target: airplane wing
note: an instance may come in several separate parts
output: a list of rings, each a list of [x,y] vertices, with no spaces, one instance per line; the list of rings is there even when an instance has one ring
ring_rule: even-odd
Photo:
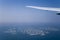
[[[31,6],[25,6],[27,7],[37,9],[44,10],[53,11],[60,12],[60,8],[55,8],[43,7]]]

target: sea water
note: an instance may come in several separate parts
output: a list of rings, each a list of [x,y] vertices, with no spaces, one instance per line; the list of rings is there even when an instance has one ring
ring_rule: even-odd
[[[57,24],[56,23],[2,23],[2,24],[0,24],[0,40],[60,40],[60,24],[59,23]],[[43,30],[42,34],[43,33],[47,31],[48,33],[45,34],[45,35],[38,34],[37,31],[35,31],[35,30],[38,30],[40,32],[40,30]],[[37,35],[30,35],[30,34],[35,31],[37,33]],[[32,32],[28,31],[27,33],[26,32],[24,32],[24,30],[27,31],[27,30],[31,30]],[[30,33],[29,35],[28,32]],[[53,29],[53,30],[52,30]],[[34,31],[33,30],[34,30]]]

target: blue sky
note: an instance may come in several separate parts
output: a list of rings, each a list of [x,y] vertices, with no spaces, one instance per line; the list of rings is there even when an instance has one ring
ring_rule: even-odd
[[[60,16],[56,15],[56,12],[47,11],[34,9],[28,8],[24,6],[31,6],[29,5],[33,6],[36,6],[47,7],[60,8],[60,0],[0,0],[0,22],[60,22]]]

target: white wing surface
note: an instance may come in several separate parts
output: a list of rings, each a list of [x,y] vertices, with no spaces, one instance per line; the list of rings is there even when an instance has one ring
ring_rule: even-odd
[[[43,10],[54,11],[60,12],[60,8],[53,8],[47,7],[43,7],[31,6],[25,6],[27,7],[37,9]]]

